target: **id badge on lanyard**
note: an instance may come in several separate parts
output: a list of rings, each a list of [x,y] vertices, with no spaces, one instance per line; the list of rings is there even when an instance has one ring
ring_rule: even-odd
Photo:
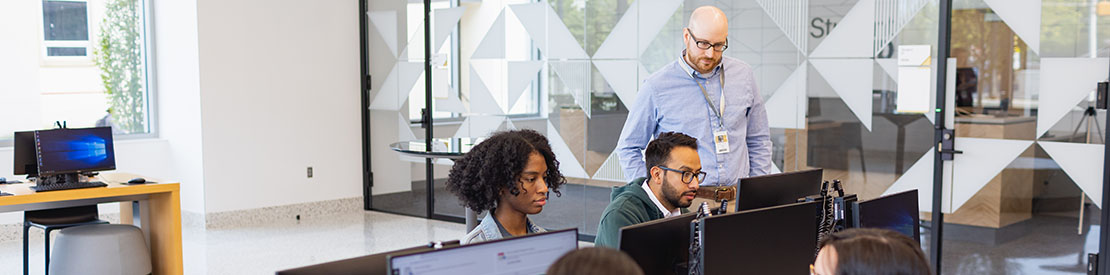
[[[723,66],[719,73],[719,78],[721,86],[720,108],[714,108],[712,102],[709,98],[709,96],[701,82],[694,78],[694,81],[697,83],[703,94],[707,103],[714,112],[718,119],[718,129],[713,131],[716,154],[722,154],[730,152],[727,129],[724,126],[724,119],[723,115],[724,105],[724,77]]]
[[[721,154],[729,152],[729,144],[727,132],[726,130],[719,130],[714,132],[714,140],[716,147],[716,153]]]

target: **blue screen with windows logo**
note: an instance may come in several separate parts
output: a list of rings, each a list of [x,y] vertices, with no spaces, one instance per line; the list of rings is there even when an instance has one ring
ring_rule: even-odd
[[[63,129],[36,131],[36,149],[40,174],[52,174],[110,170],[115,168],[111,127],[99,127],[97,128],[71,129]]]

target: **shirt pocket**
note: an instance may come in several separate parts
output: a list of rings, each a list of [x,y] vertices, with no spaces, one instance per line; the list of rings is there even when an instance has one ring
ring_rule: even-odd
[[[748,121],[752,111],[752,97],[754,96],[749,88],[744,85],[725,85],[730,89],[725,92],[733,93],[726,97],[725,113],[727,128],[728,126],[731,135],[734,131],[736,136],[743,137],[746,133]]]

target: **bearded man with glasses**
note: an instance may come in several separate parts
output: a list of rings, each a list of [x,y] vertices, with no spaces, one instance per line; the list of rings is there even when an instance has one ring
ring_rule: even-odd
[[[688,212],[686,208],[690,206],[694,199],[700,183],[706,179],[706,175],[703,171],[697,149],[697,139],[681,133],[665,132],[648,144],[645,151],[646,175],[633,180],[625,186],[616,187],[612,190],[610,203],[603,212],[594,245],[616,248],[619,244],[619,236],[620,228],[641,223],[678,215]]]
[[[629,112],[616,148],[624,174],[629,179],[647,174],[653,166],[645,164],[643,151],[651,139],[661,133],[674,131],[687,134],[697,139],[697,150],[706,175],[701,181],[697,197],[717,201],[735,198],[735,186],[740,178],[769,174],[771,169],[771,145],[767,114],[755,80],[752,68],[744,62],[734,58],[722,56],[728,46],[728,20],[720,9],[710,6],[703,6],[694,10],[683,33],[685,48],[678,59],[660,69],[645,80],[633,105],[628,107]]]

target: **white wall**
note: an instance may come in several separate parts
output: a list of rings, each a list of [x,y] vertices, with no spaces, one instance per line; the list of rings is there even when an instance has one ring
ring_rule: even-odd
[[[39,53],[39,43],[29,43],[25,41],[41,41],[41,33],[34,28],[25,27],[36,23],[41,25],[41,17],[26,16],[27,11],[40,9],[41,2],[33,1],[5,1],[0,11],[0,37],[4,37],[4,43],[0,43],[0,102],[5,102],[5,111],[9,114],[18,114],[19,119],[12,119],[12,115],[4,115],[5,119],[0,119],[0,130],[9,133],[0,133],[0,138],[10,136],[13,129],[32,129],[38,126],[41,116],[40,111],[41,107],[39,81],[39,70],[30,68],[39,68],[39,56],[27,53]],[[23,43],[14,43],[10,41],[20,41]],[[7,157],[6,161],[11,161],[11,157]]]
[[[356,197],[362,195],[359,77],[358,2],[334,0],[310,2],[298,1],[243,1],[231,3],[211,0],[154,0],[154,53],[158,138],[116,141],[117,170],[181,182],[183,211],[198,213],[219,212]],[[16,70],[9,74],[0,74],[2,78],[19,76],[18,80],[5,81],[3,96],[15,83],[38,94],[37,70]],[[13,155],[10,146],[0,149],[0,176],[10,175]],[[0,24],[0,34],[33,37],[35,33],[5,27],[13,24]],[[0,223],[15,223],[21,220],[21,213],[0,213]],[[115,204],[101,207],[104,214],[118,212]],[[306,179],[305,166],[314,166],[314,178]],[[0,49],[15,47],[20,43],[0,43]],[[0,22],[7,18],[0,9]],[[38,62],[35,57],[25,62]]]
[[[172,168],[172,178],[180,182],[182,210],[194,213],[205,213],[204,201],[204,177],[201,133],[203,129],[201,124],[200,87],[198,51],[197,12],[197,0],[155,0],[153,4],[154,41],[155,45],[154,54],[157,110],[159,136],[166,141],[169,161],[163,164]]]
[[[335,0],[324,1],[258,0],[232,1],[200,0],[197,6],[201,120],[202,130],[205,210],[210,213],[361,196],[361,131],[359,83],[359,39],[358,2]],[[314,166],[315,178],[306,179],[306,166]]]

